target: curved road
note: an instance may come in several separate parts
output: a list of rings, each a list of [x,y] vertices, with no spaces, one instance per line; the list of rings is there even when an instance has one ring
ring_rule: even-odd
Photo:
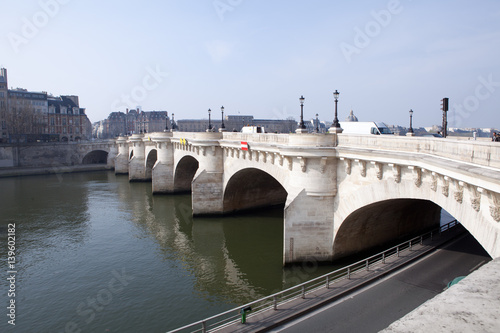
[[[471,235],[467,234],[448,245],[435,251],[414,263],[366,287],[331,304],[275,329],[270,332],[294,333],[311,332],[360,333],[365,332],[377,332],[387,327],[393,322],[399,319],[439,293],[445,288],[448,282],[459,276],[466,275],[492,259],[490,257]]]

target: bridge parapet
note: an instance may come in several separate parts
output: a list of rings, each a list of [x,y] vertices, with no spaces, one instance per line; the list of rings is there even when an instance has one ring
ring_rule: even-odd
[[[262,143],[281,144],[288,144],[290,135],[288,134],[272,134],[268,133],[262,134],[250,134],[235,132],[223,132],[223,140],[228,141],[233,141],[256,142]]]
[[[471,141],[435,138],[419,137],[385,136],[340,134],[338,138],[338,147],[356,148],[402,152],[418,153],[431,155],[454,160],[488,166],[500,169],[500,144],[492,142]]]

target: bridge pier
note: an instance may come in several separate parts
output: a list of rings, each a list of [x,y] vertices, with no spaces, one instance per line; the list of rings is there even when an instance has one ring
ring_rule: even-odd
[[[290,172],[293,183],[287,188],[288,194],[287,201],[284,212],[284,252],[283,259],[285,265],[295,262],[314,262],[331,261],[333,257],[334,215],[335,202],[337,191],[337,159],[327,150],[323,150],[317,154],[297,156],[293,158],[293,166]]]
[[[331,261],[333,256],[333,234],[334,196],[318,196],[308,195],[304,189],[285,209],[284,218],[284,264],[286,265],[295,262],[314,262]]]
[[[192,207],[194,216],[205,215],[216,215],[223,214],[223,177],[224,173],[223,160],[223,151],[218,141],[222,138],[222,133],[213,132],[197,133],[197,138],[192,141],[199,158],[199,167],[192,182]]]
[[[116,141],[118,148],[118,153],[114,160],[115,166],[115,174],[128,174],[129,170],[128,164],[129,162],[129,148],[126,137],[119,137]],[[109,157],[108,155],[108,159],[109,161]]]
[[[172,136],[172,132],[166,132],[164,133],[155,133],[152,139],[156,144],[157,152],[157,160],[152,171],[152,190],[154,194],[167,193],[174,193],[174,162],[173,145],[171,141]]]
[[[107,166],[111,168],[114,168],[115,166],[115,161],[118,154],[118,148],[115,146],[113,146],[109,148],[109,150],[107,158]]]
[[[133,155],[129,162],[129,181],[146,181],[145,158],[145,146],[143,140],[143,134],[134,134],[129,138],[128,142],[132,145],[133,149]]]
[[[192,202],[193,214],[194,216],[207,215],[218,215],[223,213],[223,172],[208,172],[206,169],[197,174],[192,184]]]

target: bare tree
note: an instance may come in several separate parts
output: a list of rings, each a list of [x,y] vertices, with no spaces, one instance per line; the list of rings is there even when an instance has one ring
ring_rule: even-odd
[[[16,137],[18,141],[21,136],[31,134],[42,134],[45,126],[42,112],[36,112],[27,101],[19,101],[7,111],[6,116],[7,129],[11,137]]]

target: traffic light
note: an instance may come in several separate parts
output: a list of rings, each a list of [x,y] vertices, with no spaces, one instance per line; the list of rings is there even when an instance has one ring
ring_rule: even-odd
[[[447,111],[450,109],[448,108],[449,102],[449,98],[444,98],[442,99],[441,110],[443,111]]]

